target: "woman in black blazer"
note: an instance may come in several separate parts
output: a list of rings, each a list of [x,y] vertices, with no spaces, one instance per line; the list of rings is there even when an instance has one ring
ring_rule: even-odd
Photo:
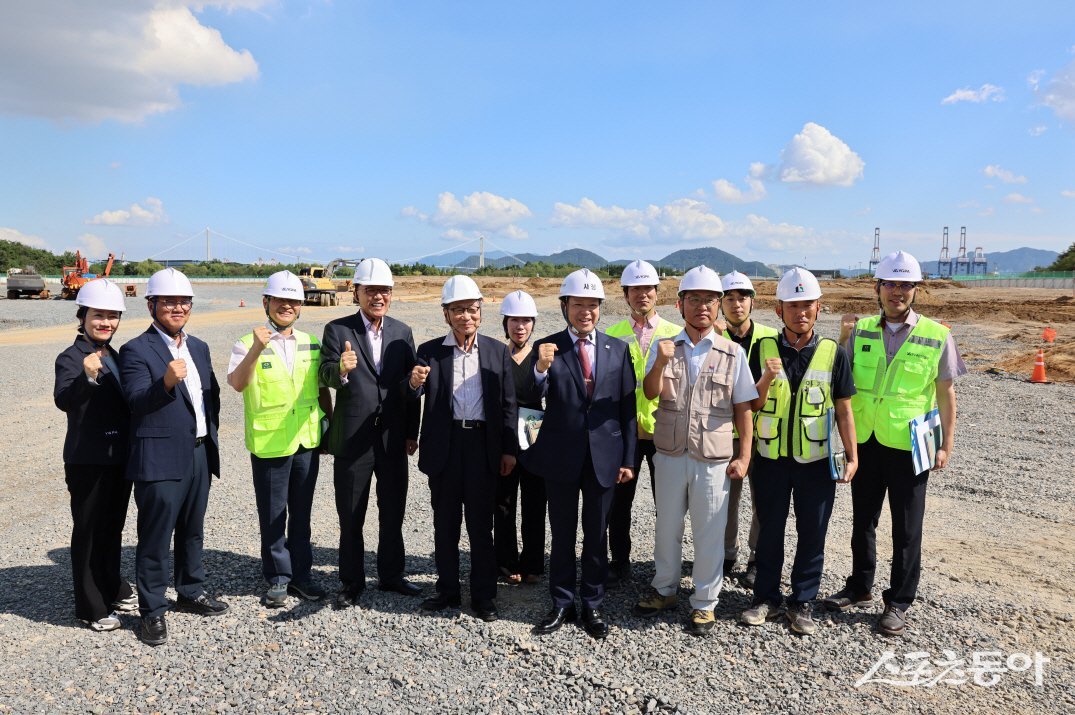
[[[120,574],[121,541],[132,484],[124,478],[128,453],[129,411],[122,392],[116,351],[109,344],[119,325],[125,304],[119,286],[103,278],[86,283],[77,296],[78,337],[56,358],[54,396],[55,406],[67,413],[68,424],[63,454],[66,482],[70,493],[73,524],[70,553],[74,584],[76,616],[97,631],[111,631],[121,626],[116,612],[136,611],[139,603],[128,582]]]

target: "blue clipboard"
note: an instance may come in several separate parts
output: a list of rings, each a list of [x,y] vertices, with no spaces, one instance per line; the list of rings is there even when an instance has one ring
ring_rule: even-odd
[[[826,413],[826,417],[828,433],[828,459],[831,478],[836,481],[844,477],[846,467],[846,452],[835,418],[835,409],[831,406]]]

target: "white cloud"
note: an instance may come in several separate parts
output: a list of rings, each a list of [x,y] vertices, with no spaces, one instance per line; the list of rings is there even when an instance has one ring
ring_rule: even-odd
[[[334,250],[343,254],[351,254],[352,256],[365,253],[366,249],[365,246],[358,246],[336,245]]]
[[[978,201],[973,199],[957,204],[957,208],[963,209],[972,208],[978,208],[980,205]]]
[[[979,212],[979,216],[988,217],[994,215],[995,211],[995,207],[988,207]]]
[[[755,202],[765,198],[768,193],[762,181],[767,172],[767,168],[762,162],[755,162],[750,165],[749,173],[745,180],[748,190],[743,191],[725,179],[719,179],[713,182],[716,198],[725,203],[739,204]]]
[[[0,240],[3,240],[20,243],[29,247],[38,249],[49,250],[49,247],[45,240],[38,236],[24,234],[16,229],[9,227],[0,227]]]
[[[94,122],[109,119],[135,123],[151,115],[175,109],[181,104],[179,86],[217,86],[257,78],[259,66],[248,50],[236,50],[227,44],[218,30],[203,25],[194,14],[210,6],[227,10],[258,9],[272,0],[52,0],[36,0],[31,3],[5,3],[0,28],[0,67],[5,68],[0,84],[0,112]]]
[[[300,255],[308,255],[313,253],[311,248],[304,246],[282,246],[273,250],[283,254]]]
[[[109,163],[109,169],[114,170],[118,170],[122,165],[120,162],[116,161]]]
[[[104,240],[93,234],[87,233],[79,236],[77,240],[79,245],[75,247],[70,247],[64,250],[71,251],[79,250],[82,255],[92,260],[105,258],[109,252],[106,244]]]
[[[1030,73],[1027,78],[1027,84],[1033,91],[1037,90],[1040,82],[1046,73],[1045,70],[1037,69]]]
[[[1009,184],[1015,183],[1019,184],[1023,184],[1027,183],[1027,178],[1021,175],[1017,175],[1013,172],[1002,168],[998,165],[987,165],[982,172],[986,177],[998,179],[1004,183]]]
[[[863,176],[864,162],[850,147],[824,127],[812,122],[807,122],[799,134],[794,136],[782,152],[782,160],[779,170],[780,181],[791,183],[805,183],[817,185],[827,185],[850,186]]]
[[[149,197],[144,201],[144,205],[132,204],[129,209],[107,210],[96,215],[85,223],[97,225],[150,225],[167,221],[161,200],[153,197]]]
[[[982,85],[979,89],[965,88],[959,89],[943,99],[941,103],[946,105],[961,102],[981,103],[987,101],[999,102],[1004,100],[1004,92],[1003,88],[988,83]]]
[[[1033,204],[1035,200],[1022,194],[1013,192],[1006,195],[1003,199],[1004,202],[1010,204]]]
[[[1027,130],[1029,135],[1035,137],[1040,136],[1047,131],[1047,127],[1043,125],[1038,125]]]
[[[496,233],[509,239],[525,239],[528,235],[526,231],[515,224],[519,221],[531,217],[533,213],[526,205],[516,199],[502,197],[489,192],[473,192],[460,200],[451,192],[439,193],[436,210],[431,216],[412,206],[403,207],[400,215],[416,218],[424,222],[449,229],[441,236],[453,240],[462,240],[464,231]]]
[[[1060,119],[1068,121],[1075,121],[1075,62],[1072,62],[1058,72],[1045,86],[1042,95],[1042,103],[1053,110]]]
[[[1075,190],[1062,190],[1060,193],[1062,197],[1075,199]]]
[[[447,240],[461,242],[473,238],[472,235],[458,229],[448,229],[439,236]]]

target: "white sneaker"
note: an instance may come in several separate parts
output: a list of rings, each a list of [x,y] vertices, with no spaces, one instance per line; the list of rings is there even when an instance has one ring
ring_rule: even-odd
[[[112,607],[115,612],[125,613],[129,613],[137,611],[139,607],[138,593],[133,591],[131,595],[112,604]]]
[[[116,630],[120,628],[122,624],[115,612],[114,612],[96,621],[84,621],[92,630],[100,632]]]

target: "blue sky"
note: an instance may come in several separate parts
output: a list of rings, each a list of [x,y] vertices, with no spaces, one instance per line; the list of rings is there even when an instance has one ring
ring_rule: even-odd
[[[478,233],[504,251],[544,253],[582,246],[609,258],[661,257],[676,249],[712,245],[752,261],[852,267],[868,260],[875,226],[880,227],[882,253],[902,248],[927,261],[938,257],[942,226],[991,252],[1026,246],[1062,251],[1075,240],[1075,4],[1070,2],[824,3],[486,3],[229,0],[37,0],[0,5],[0,237],[54,250],[80,248],[96,258],[110,250],[129,258],[205,256],[205,227],[210,227],[213,256],[238,260],[379,256],[393,261],[471,247]]]

